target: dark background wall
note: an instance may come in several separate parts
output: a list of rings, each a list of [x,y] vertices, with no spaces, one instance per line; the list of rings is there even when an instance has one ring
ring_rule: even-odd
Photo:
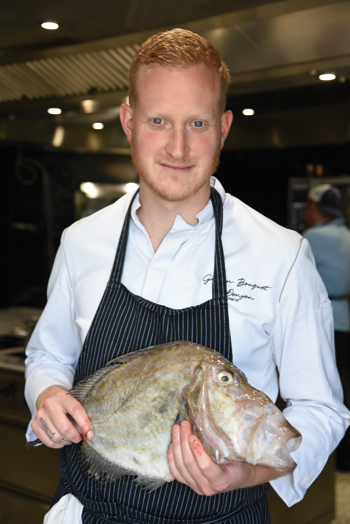
[[[45,303],[47,282],[62,231],[75,220],[74,195],[81,182],[112,182],[120,179],[120,172],[129,173],[132,168],[130,158],[112,155],[53,150],[27,144],[0,144],[1,187],[0,194],[0,307],[19,306],[43,307]],[[223,151],[217,175],[227,191],[283,226],[287,226],[287,206],[288,178],[298,176],[306,176],[306,164],[322,164],[326,176],[350,174],[350,143],[342,145],[329,145],[293,148]]]
[[[275,149],[252,149],[232,151],[223,151],[217,175],[224,185],[226,191],[234,195],[263,214],[285,227],[287,226],[287,208],[288,180],[292,177],[302,177],[307,175],[307,165],[321,165],[323,169],[323,176],[338,176],[350,173],[350,142],[342,145],[329,145],[294,147]]]

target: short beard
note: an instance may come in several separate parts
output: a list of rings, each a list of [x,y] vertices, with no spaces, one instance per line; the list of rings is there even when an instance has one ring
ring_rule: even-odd
[[[216,172],[219,165],[221,150],[220,144],[218,147],[213,158],[211,166],[209,167],[207,175],[202,178],[199,185],[195,186],[190,193],[186,192],[179,193],[174,195],[171,190],[167,191],[166,188],[161,190],[154,184],[150,180],[143,168],[137,151],[137,147],[133,140],[131,143],[131,152],[132,162],[140,177],[147,186],[159,197],[170,202],[180,202],[189,199],[201,189]]]

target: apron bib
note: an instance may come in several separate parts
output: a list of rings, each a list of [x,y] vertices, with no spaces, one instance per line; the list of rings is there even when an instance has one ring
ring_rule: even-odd
[[[232,362],[232,355],[227,300],[225,263],[221,237],[223,217],[222,201],[218,192],[212,188],[211,196],[216,223],[215,258],[212,299],[197,306],[177,310],[153,303],[130,292],[121,282],[133,199],[126,215],[110,278],[84,343],[77,366],[74,380],[75,384],[105,365],[109,361],[123,354],[154,345],[180,340],[186,340],[206,346],[219,352]],[[74,494],[84,506],[83,515],[83,524],[125,523],[130,524],[200,524],[209,523],[246,524],[270,524],[266,496],[268,484],[222,493],[211,497],[199,496],[188,487],[176,481],[166,483],[151,494],[134,483],[131,476],[125,476],[112,483],[102,483],[88,476],[80,466],[80,443],[63,447],[60,454],[60,470],[62,478],[52,504],[68,493]]]

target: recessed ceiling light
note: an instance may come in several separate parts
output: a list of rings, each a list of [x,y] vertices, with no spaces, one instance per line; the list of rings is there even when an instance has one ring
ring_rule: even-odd
[[[48,30],[54,30],[58,29],[59,25],[57,23],[53,22],[45,22],[41,24],[41,27]]]
[[[93,129],[98,130],[102,130],[104,128],[104,124],[100,122],[96,122],[92,124]]]
[[[337,76],[333,73],[327,73],[319,75],[319,79],[323,81],[330,81],[335,79],[336,77]]]
[[[52,115],[58,115],[62,113],[62,110],[59,108],[52,107],[47,110],[48,113]]]
[[[247,108],[242,110],[242,114],[245,116],[252,116],[256,113],[255,112],[254,110],[250,108]]]
[[[86,99],[81,102],[81,105],[85,113],[93,113],[96,106],[96,101],[94,100]]]

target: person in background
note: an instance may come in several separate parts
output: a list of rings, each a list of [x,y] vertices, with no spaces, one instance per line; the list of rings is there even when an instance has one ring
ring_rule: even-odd
[[[214,174],[234,115],[225,106],[230,76],[218,51],[205,39],[187,30],[175,29],[150,37],[139,49],[131,65],[129,103],[120,107],[121,124],[131,145],[132,159],[140,177],[140,188],[94,214],[75,223],[64,232],[49,283],[48,302],[27,347],[26,398],[32,413],[26,439],[38,438],[48,447],[61,448],[60,460],[61,481],[44,524],[104,524],[108,522],[160,524],[192,523],[266,524],[270,522],[266,494],[269,482],[289,506],[298,502],[321,471],[349,425],[350,414],[342,402],[342,389],[334,358],[332,308],[323,283],[316,269],[308,242],[295,232],[286,230],[227,193]],[[297,466],[291,475],[265,467],[238,461],[220,465],[209,457],[187,421],[174,425],[168,458],[173,480],[150,493],[136,485],[128,474],[108,485],[88,476],[82,466],[79,453],[82,436],[65,415],[72,415],[87,441],[95,435],[83,406],[67,392],[70,387],[118,356],[141,348],[177,340],[187,340],[215,349],[244,371],[251,384],[275,401],[279,393],[287,402],[285,417],[303,435],[300,447],[292,454]]]
[[[314,187],[309,191],[304,217],[304,222],[307,227],[303,234],[310,244],[313,252],[317,269],[325,285],[333,306],[336,359],[344,391],[345,406],[350,407],[350,314],[349,310],[350,288],[350,229],[345,225],[341,210],[341,194],[338,188],[329,184],[322,184]],[[337,450],[337,468],[341,470],[350,471],[350,433],[348,430]]]

